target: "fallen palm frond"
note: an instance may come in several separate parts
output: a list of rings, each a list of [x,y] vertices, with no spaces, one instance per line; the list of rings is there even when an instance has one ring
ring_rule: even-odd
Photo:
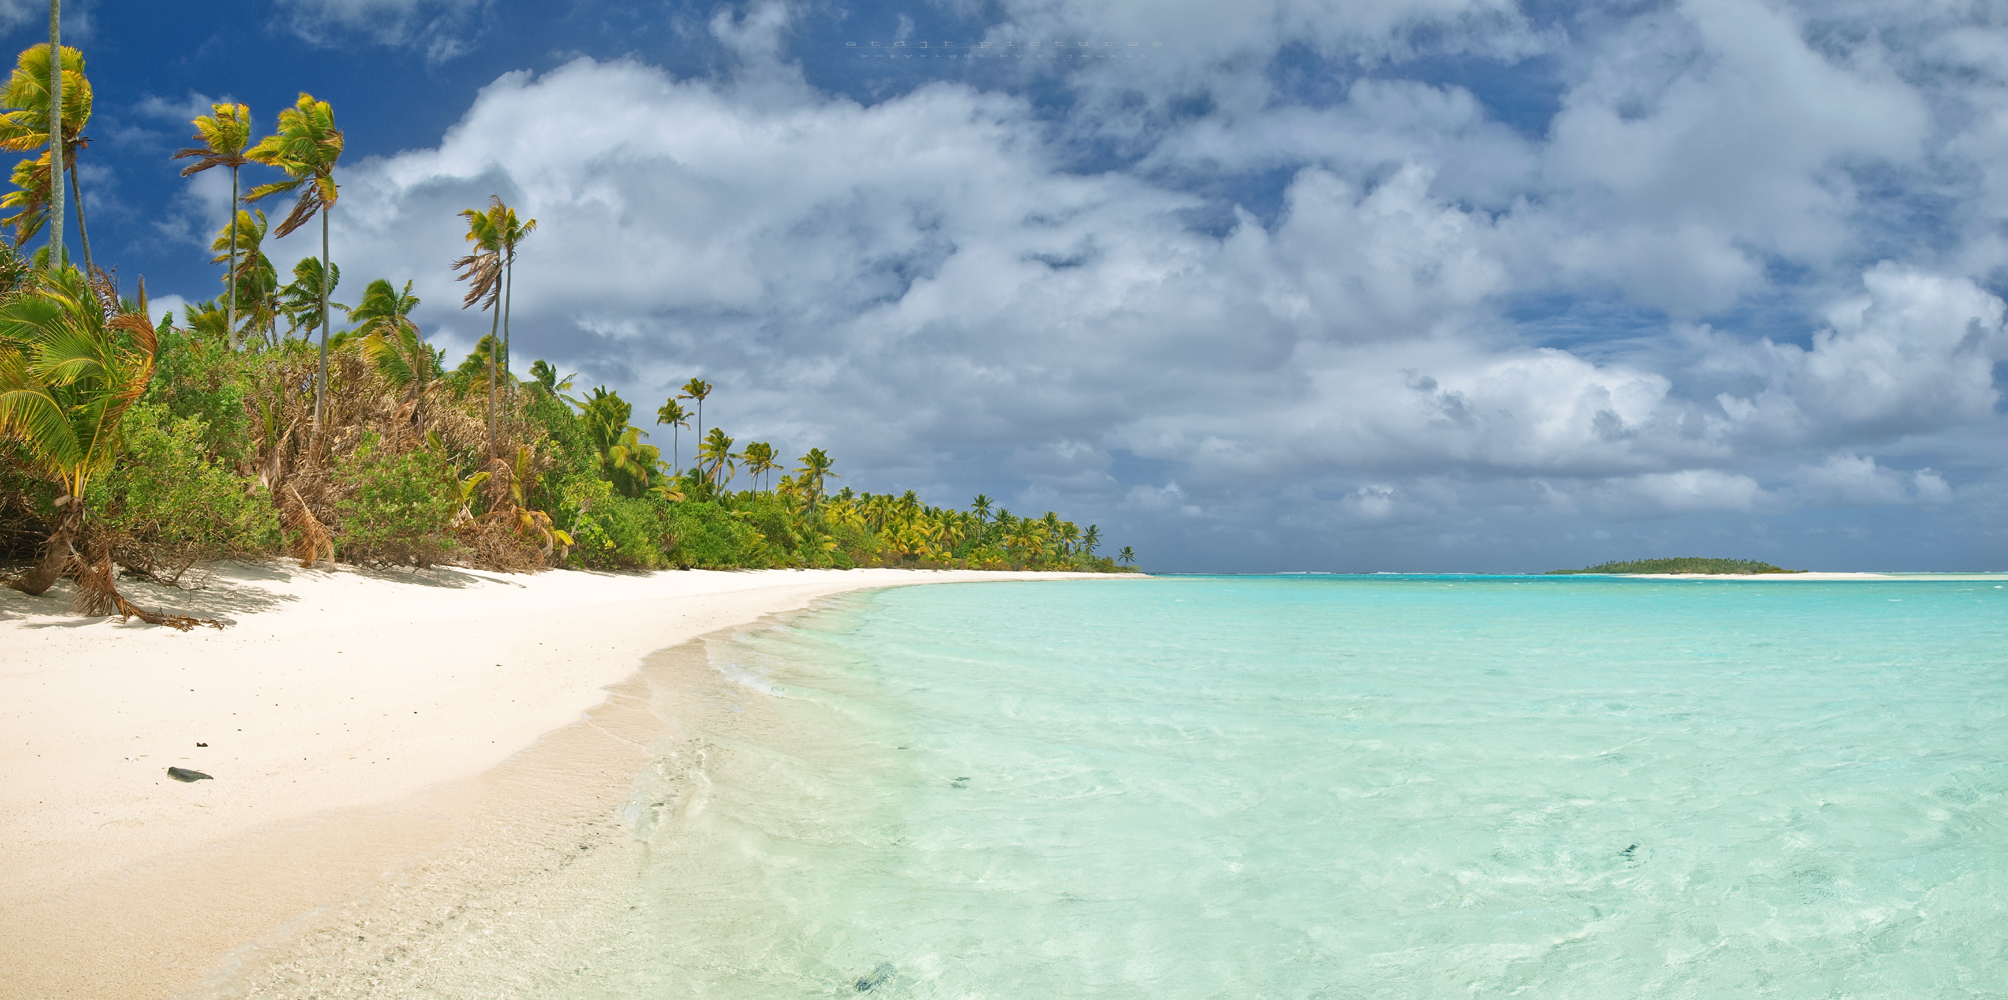
[[[292,553],[300,562],[302,568],[312,568],[321,558],[333,562],[335,551],[333,541],[326,528],[314,514],[294,484],[288,481],[274,494],[279,498],[282,512],[282,528],[299,536],[293,541]]]

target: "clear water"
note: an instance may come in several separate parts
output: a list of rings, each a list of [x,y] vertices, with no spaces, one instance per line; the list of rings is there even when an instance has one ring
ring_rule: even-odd
[[[1663,997],[2002,997],[2008,981],[2008,595],[1996,582],[1762,583],[1453,577],[1274,577],[914,587],[855,596],[710,649],[714,684],[679,708],[681,736],[639,788],[628,818],[649,849],[615,943],[597,947],[627,990],[665,997]]]

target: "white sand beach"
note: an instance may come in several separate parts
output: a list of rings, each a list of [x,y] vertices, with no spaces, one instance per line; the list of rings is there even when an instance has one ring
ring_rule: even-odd
[[[375,573],[224,564],[204,591],[181,592],[134,586],[130,595],[143,604],[223,620],[227,627],[189,632],[68,614],[66,587],[38,599],[0,589],[0,838],[10,856],[0,873],[0,995],[11,997],[174,997],[198,988],[235,948],[276,933],[303,913],[337,904],[402,865],[443,850],[504,798],[542,797],[566,815],[593,813],[631,784],[656,720],[634,675],[646,654],[846,591],[911,584],[1074,577],[1078,574],[891,570],[497,574],[454,569]],[[189,784],[169,778],[170,765],[214,776]]]

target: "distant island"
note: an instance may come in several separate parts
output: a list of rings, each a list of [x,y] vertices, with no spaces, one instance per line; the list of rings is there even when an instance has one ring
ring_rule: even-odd
[[[1761,561],[1690,557],[1623,561],[1612,561],[1576,570],[1562,569],[1549,571],[1546,575],[1598,574],[1662,574],[1741,575],[1802,573],[1806,570],[1789,570]]]

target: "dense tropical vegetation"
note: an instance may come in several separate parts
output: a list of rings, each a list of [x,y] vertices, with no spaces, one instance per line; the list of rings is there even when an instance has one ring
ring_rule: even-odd
[[[185,175],[223,165],[232,171],[231,218],[213,242],[222,296],[151,318],[142,283],[133,298],[122,297],[114,270],[71,264],[61,242],[64,177],[83,223],[73,157],[86,147],[90,92],[81,54],[65,46],[55,77],[47,44],[23,52],[1,100],[0,147],[33,154],[14,170],[12,239],[0,238],[0,555],[29,565],[9,585],[40,594],[64,576],[78,581],[79,611],[131,615],[186,629],[196,621],[142,611],[118,593],[117,574],[176,584],[204,559],[290,555],[306,565],[332,559],[380,566],[455,563],[518,572],[560,566],[604,569],[881,566],[1113,571],[1136,560],[1127,546],[1113,559],[1097,554],[1102,535],[1050,513],[1019,517],[980,494],[967,511],[926,505],[911,491],[898,496],[831,488],[842,477],[822,448],[809,447],[791,464],[773,442],[741,442],[703,415],[713,384],[692,377],[655,412],[673,434],[668,462],[632,421],[633,405],[603,386],[575,398],[571,380],[540,359],[521,380],[510,367],[509,297],[518,247],[536,228],[499,199],[462,212],[470,252],[451,263],[468,288],[462,307],[489,311],[490,333],[453,369],[415,322],[411,280],[371,279],[353,306],[332,299],[341,274],[327,249],[343,137],[328,103],[303,93],[270,135],[256,141],[249,107],[222,103],[197,120]],[[266,252],[267,216],[241,203],[293,195],[278,237],[321,217],[321,254],[298,261],[286,286]],[[262,166],[284,174],[239,198],[239,171]],[[686,468],[678,434],[695,420],[695,456]],[[23,245],[46,227],[51,245],[28,257]]]
[[[1608,562],[1578,570],[1551,570],[1547,575],[1594,574],[1657,574],[1732,575],[1781,574],[1807,572],[1802,570],[1789,570],[1761,561],[1692,557],[1667,558]]]

